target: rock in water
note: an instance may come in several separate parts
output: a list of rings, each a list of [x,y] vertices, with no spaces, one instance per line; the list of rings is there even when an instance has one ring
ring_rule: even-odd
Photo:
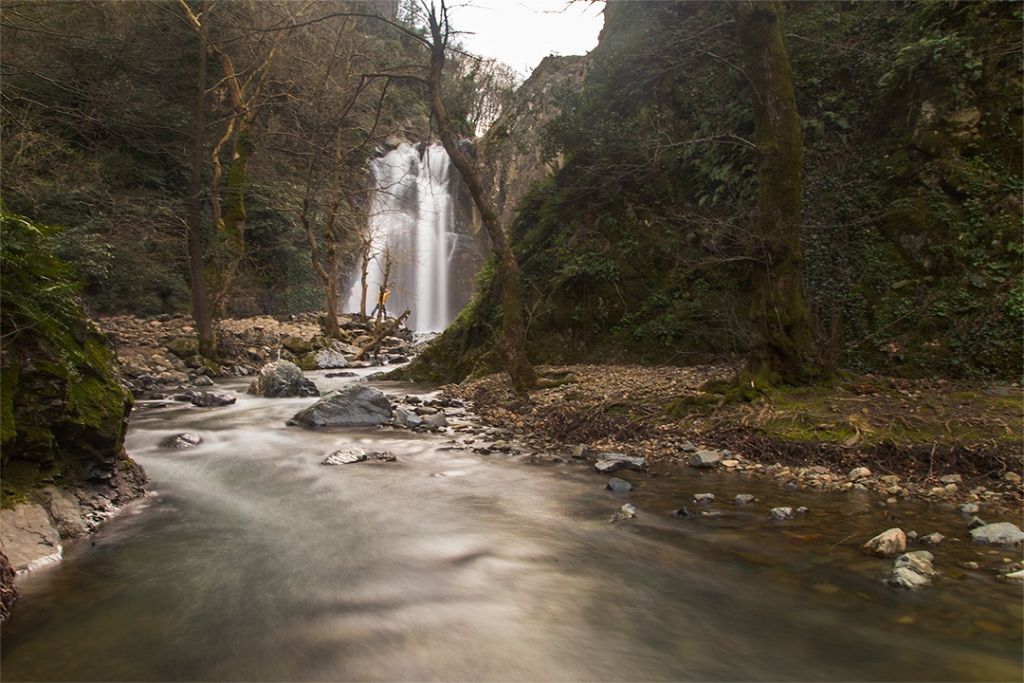
[[[770,514],[772,519],[779,520],[786,520],[793,519],[793,511],[792,507],[776,507],[771,509]]]
[[[441,427],[447,427],[448,423],[445,415],[442,411],[436,413],[422,416],[422,424],[431,430],[435,430]]]
[[[631,491],[633,487],[630,483],[620,478],[615,477],[610,479],[605,488],[616,493],[623,493]]]
[[[394,409],[393,425],[413,429],[421,424],[423,420],[412,411],[404,407],[400,406]]]
[[[629,519],[635,517],[636,513],[636,508],[632,505],[626,502],[612,518],[610,522],[620,521],[624,519]]]
[[[869,540],[862,546],[862,550],[871,554],[883,557],[891,557],[906,551],[906,535],[900,528],[894,528],[886,531]]]
[[[326,458],[321,464],[324,465],[333,465],[350,464],[363,461],[367,459],[367,454],[362,448],[356,447],[349,447],[338,450]]]
[[[225,394],[219,394],[208,392],[202,392],[191,397],[191,404],[200,407],[217,407],[234,404],[236,401],[236,397]]]
[[[628,456],[623,453],[611,452],[603,452],[598,455],[598,459],[594,466],[597,471],[603,473],[609,473],[624,468],[642,471],[646,469],[647,465],[646,460],[642,457],[636,457]]]
[[[203,441],[199,435],[192,433],[181,433],[164,438],[159,442],[159,446],[164,448],[183,449],[191,448],[200,445]]]
[[[319,396],[319,391],[314,383],[303,375],[302,370],[294,363],[282,360],[268,364],[261,368],[257,376],[248,389],[249,394],[271,398],[298,397],[310,397]]]
[[[934,555],[927,551],[917,551],[901,555],[895,560],[893,568],[888,580],[889,584],[898,587],[915,590],[925,587],[931,583],[931,579],[936,573],[933,566]]]
[[[1014,524],[1007,522],[988,524],[972,529],[970,533],[973,541],[977,543],[983,543],[993,545],[1015,545],[1024,541],[1024,532]]]
[[[346,426],[376,426],[392,419],[392,409],[389,401],[381,390],[366,386],[354,385],[330,392],[311,406],[296,414],[288,423],[310,428]]]
[[[755,496],[751,494],[737,494],[734,498],[734,505],[746,505],[753,502],[755,500]]]

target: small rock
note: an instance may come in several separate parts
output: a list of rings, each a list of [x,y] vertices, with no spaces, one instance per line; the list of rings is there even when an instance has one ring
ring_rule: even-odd
[[[436,412],[438,413],[423,416],[422,421],[423,425],[432,430],[435,430],[439,428],[448,426],[448,422],[444,413],[442,412]]]
[[[808,508],[804,506],[800,506],[795,510],[796,514],[805,514],[809,512],[809,508]]]
[[[970,532],[972,539],[975,543],[982,543],[992,545],[1015,545],[1024,541],[1024,533],[1016,525],[1006,522],[983,525],[973,529]]]
[[[682,518],[713,517],[719,517],[723,516],[723,513],[717,511],[701,510],[692,511],[685,507],[673,511],[673,516]]]
[[[1018,571],[1006,574],[1003,575],[1005,579],[1021,581],[1024,581],[1024,570],[1018,570]]]
[[[721,463],[722,459],[722,455],[718,451],[710,450],[702,450],[692,453],[689,457],[689,464],[694,467],[703,468],[710,468],[715,467]]]
[[[888,580],[888,584],[898,587],[905,588],[911,590],[917,590],[926,587],[931,581],[929,577],[920,574],[908,567],[902,567],[893,569]]]
[[[940,533],[936,532],[919,538],[917,542],[928,545],[937,545],[946,538]]]
[[[335,465],[350,464],[363,461],[367,459],[367,454],[362,448],[356,447],[348,447],[335,452],[322,461],[321,465]]]
[[[412,411],[404,407],[400,406],[394,409],[392,420],[393,426],[404,427],[410,429],[420,426],[423,422],[422,418],[417,415]]]
[[[905,553],[896,558],[894,565],[895,568],[907,567],[921,574],[930,576],[936,574],[933,566],[934,556],[930,551],[912,551],[914,552]]]
[[[771,509],[770,514],[772,519],[779,520],[788,520],[793,518],[793,509],[790,507],[776,507]]]
[[[679,447],[681,451],[690,453],[695,452],[699,449],[695,446],[691,441],[687,440],[682,442]]]
[[[972,502],[970,503],[966,503],[959,506],[959,510],[961,514],[966,515],[973,515],[977,513],[980,509],[979,503]]]
[[[632,505],[626,502],[616,513],[610,521],[618,521],[635,517],[636,513],[636,508]]]
[[[884,557],[891,557],[905,552],[907,536],[900,528],[892,528],[880,534],[866,542],[862,547],[862,550],[871,554]]]
[[[721,464],[728,468],[733,468],[738,467],[740,460],[730,459],[728,460],[723,460]]]
[[[973,516],[968,520],[967,525],[969,529],[974,529],[985,526],[986,522],[977,516]]]
[[[708,504],[714,501],[715,497],[713,493],[698,493],[693,495],[693,502],[695,503]]]
[[[610,479],[605,488],[616,493],[625,493],[630,491],[634,488],[630,483],[620,478],[615,477],[615,478]]]
[[[848,481],[852,482],[869,477],[873,474],[870,469],[866,467],[858,467],[851,470],[850,471],[847,476]]]
[[[1022,479],[1021,475],[1015,472],[1009,471],[1004,474],[1002,478],[1003,480],[1012,484],[1021,484]]]
[[[200,387],[207,386],[213,386],[214,384],[213,380],[209,377],[205,375],[198,375],[193,382],[194,386]]]
[[[751,494],[737,494],[733,501],[735,505],[747,505],[755,500],[755,496]]]
[[[944,484],[957,484],[962,483],[962,479],[961,475],[957,474],[952,474],[948,475],[945,475],[939,478],[939,481]]]
[[[208,392],[203,392],[192,396],[191,400],[191,404],[196,406],[205,408],[210,407],[217,407],[234,404],[237,397],[225,394],[219,394]]]
[[[164,448],[183,449],[191,448],[200,445],[204,441],[199,435],[192,433],[182,433],[164,438],[159,442],[159,446]]]

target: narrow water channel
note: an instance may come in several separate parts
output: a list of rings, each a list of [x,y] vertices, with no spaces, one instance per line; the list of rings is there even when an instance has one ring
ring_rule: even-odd
[[[952,539],[935,551],[940,580],[923,592],[896,591],[882,584],[887,561],[860,554],[857,545],[890,525],[871,498],[801,494],[727,475],[630,476],[638,490],[621,496],[604,490],[606,478],[581,465],[534,466],[510,456],[485,456],[452,447],[453,434],[424,435],[384,428],[307,431],[284,423],[313,399],[263,399],[246,396],[240,383],[236,405],[204,410],[178,404],[134,412],[126,448],[151,476],[151,494],[106,524],[96,536],[67,544],[63,561],[21,578],[23,597],[3,629],[0,674],[3,681],[240,680],[318,681],[881,680],[1022,680],[1022,586],[997,580],[993,571],[956,571],[957,562],[973,558],[988,569],[1021,551],[995,551]],[[716,504],[723,517],[685,520],[669,515],[698,491],[714,491],[721,501],[749,491],[759,499],[746,509]],[[903,527],[968,539],[954,515],[922,506],[901,509]],[[345,443],[395,453],[397,461],[324,467],[323,458]],[[185,431],[201,434],[204,444],[184,452],[159,448],[161,438]],[[790,522],[770,522],[766,510],[774,504],[807,505],[811,511]],[[638,507],[638,517],[610,524],[611,515],[626,501]],[[420,387],[379,385],[397,394],[424,392]]]

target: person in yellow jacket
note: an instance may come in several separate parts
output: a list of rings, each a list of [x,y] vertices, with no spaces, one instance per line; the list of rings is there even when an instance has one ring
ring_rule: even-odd
[[[382,285],[377,300],[377,304],[369,316],[371,318],[375,317],[378,310],[380,310],[382,319],[387,317],[386,308],[386,300],[390,294],[390,290],[386,290]]]

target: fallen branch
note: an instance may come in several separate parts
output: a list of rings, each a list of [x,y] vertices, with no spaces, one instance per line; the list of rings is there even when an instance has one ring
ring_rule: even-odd
[[[362,360],[369,351],[375,351],[384,338],[396,332],[404,321],[410,314],[410,310],[406,309],[403,314],[396,319],[392,319],[380,327],[376,332],[370,342],[361,347],[360,351],[354,356],[353,360]]]

